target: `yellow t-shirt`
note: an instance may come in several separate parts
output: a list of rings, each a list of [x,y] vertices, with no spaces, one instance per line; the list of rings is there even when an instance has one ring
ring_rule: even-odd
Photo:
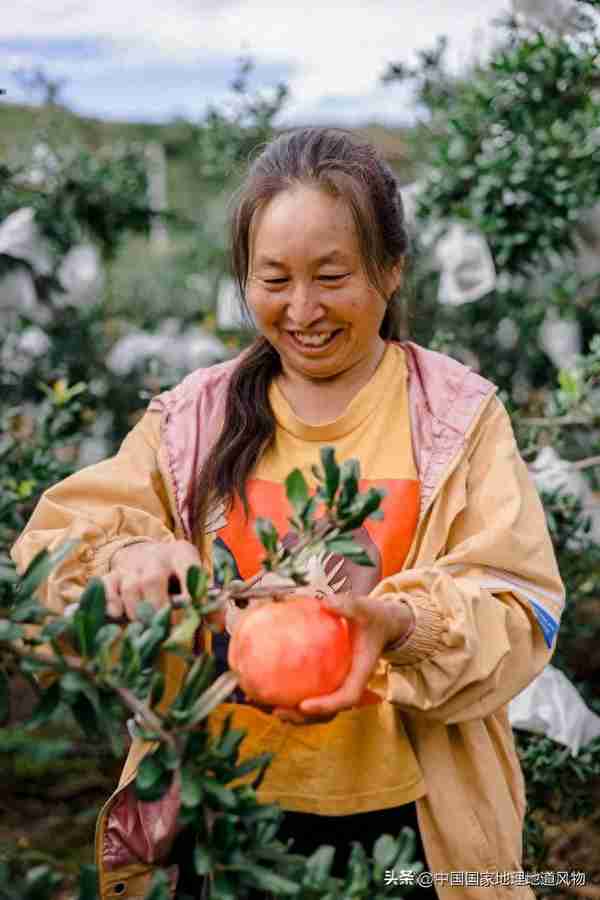
[[[375,374],[355,396],[343,414],[327,424],[311,425],[298,418],[275,382],[270,385],[269,398],[277,424],[274,444],[263,454],[247,484],[250,518],[246,524],[241,501],[237,498],[226,525],[218,530],[214,540],[223,544],[234,558],[238,577],[247,579],[258,573],[264,552],[254,529],[256,517],[270,517],[285,544],[292,538],[288,519],[293,513],[286,496],[284,480],[292,469],[300,468],[312,493],[317,487],[310,465],[320,465],[320,446],[334,446],[337,463],[357,457],[361,467],[360,492],[372,486],[388,490],[381,504],[384,520],[367,519],[351,536],[363,546],[375,566],[364,567],[335,555],[318,574],[334,589],[368,596],[383,578],[401,570],[410,547],[418,519],[419,485],[413,456],[408,408],[407,373],[403,349],[399,345],[388,344]],[[233,725],[249,732],[241,747],[240,760],[268,750],[276,754],[257,793],[262,803],[278,801],[284,809],[330,815],[343,815],[393,807],[423,796],[426,791],[421,771],[405,732],[400,711],[387,701],[341,712],[329,723],[296,726],[252,706],[239,690],[234,696],[235,702],[222,704],[211,717],[211,728],[216,730],[227,714],[233,712]],[[224,669],[227,651],[228,635],[213,637],[213,649]]]

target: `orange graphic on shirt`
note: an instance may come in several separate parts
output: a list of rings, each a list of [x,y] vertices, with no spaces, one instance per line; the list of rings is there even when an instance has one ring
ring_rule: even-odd
[[[351,590],[356,594],[368,594],[382,578],[400,571],[411,545],[419,514],[419,482],[412,479],[360,479],[359,492],[366,492],[370,486],[385,489],[387,493],[380,506],[384,516],[382,520],[367,518],[362,527],[352,532],[352,536],[366,551],[374,565],[370,567],[362,566],[335,554],[325,567],[326,573],[336,566],[335,583],[340,585],[340,590]],[[291,547],[297,539],[288,521],[293,515],[293,510],[285,493],[285,484],[250,478],[247,487],[250,517],[246,523],[241,500],[236,497],[227,525],[218,531],[218,535],[234,557],[241,578],[246,580],[258,572],[264,551],[254,529],[257,515],[271,519],[285,547]],[[316,510],[316,519],[323,515],[324,503]],[[339,560],[344,562],[338,571],[336,564]]]

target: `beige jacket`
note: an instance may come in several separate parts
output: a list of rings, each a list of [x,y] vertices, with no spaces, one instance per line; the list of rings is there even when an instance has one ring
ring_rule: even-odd
[[[403,571],[382,581],[371,596],[395,593],[409,602],[417,625],[405,644],[381,661],[378,688],[402,713],[405,727],[424,776],[428,792],[416,802],[428,870],[438,874],[437,890],[441,899],[533,898],[530,887],[499,883],[504,873],[518,873],[522,865],[522,828],[525,809],[524,782],[507,713],[507,703],[540,672],[552,656],[565,597],[541,502],[516,445],[511,423],[493,384],[448,357],[407,342],[401,345],[406,353],[413,451],[423,492],[420,519]],[[221,422],[226,386],[237,359],[190,374],[177,388],[156,398],[113,458],[80,471],[46,491],[11,553],[21,572],[41,547],[55,548],[67,538],[82,538],[79,548],[52,573],[43,589],[43,601],[56,610],[77,599],[88,578],[107,573],[114,552],[137,538],[166,541],[191,537],[194,479]],[[149,747],[133,742],[117,789],[99,815],[96,845],[102,900],[118,896],[142,898],[151,877],[152,863],[133,863],[107,868],[106,831],[110,815]],[[490,886],[469,884],[449,888],[450,872],[497,873]],[[164,660],[169,690],[162,704],[170,703],[182,674],[181,659],[168,654]],[[160,861],[160,847],[153,845],[149,857]],[[218,509],[208,530],[220,527]]]

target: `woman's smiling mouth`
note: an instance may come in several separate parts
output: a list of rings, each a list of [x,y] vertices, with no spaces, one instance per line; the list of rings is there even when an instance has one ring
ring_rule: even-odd
[[[315,352],[331,345],[335,339],[343,330],[338,328],[337,330],[326,332],[317,332],[311,333],[286,331],[285,333],[295,346],[300,348],[304,351]]]

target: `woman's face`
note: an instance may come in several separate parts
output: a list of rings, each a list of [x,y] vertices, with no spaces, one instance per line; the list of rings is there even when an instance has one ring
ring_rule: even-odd
[[[352,214],[344,201],[314,188],[298,186],[278,194],[254,214],[250,234],[250,264],[245,296],[260,331],[279,353],[284,375],[311,382],[349,376],[378,362],[384,345],[378,333],[386,310],[386,302],[369,282],[362,261]],[[390,296],[399,284],[401,271],[398,266],[386,273],[386,297]],[[302,335],[328,335],[325,345],[316,346],[300,343]]]

